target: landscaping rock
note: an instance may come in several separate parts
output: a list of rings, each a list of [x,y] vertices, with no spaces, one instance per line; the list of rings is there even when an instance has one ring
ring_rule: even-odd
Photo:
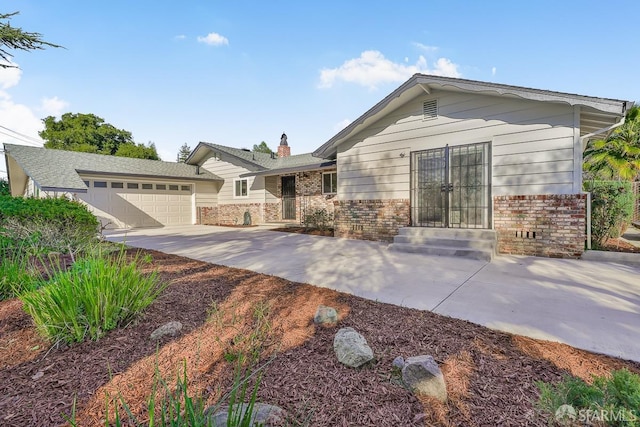
[[[273,427],[285,425],[286,415],[286,411],[278,406],[256,402],[254,405],[249,426],[259,425],[266,427]],[[229,406],[218,407],[213,414],[209,415],[212,427],[226,427],[228,418]],[[248,410],[248,403],[235,404],[234,411],[240,411],[243,413]],[[204,413],[209,413],[214,411],[215,407],[211,407]]]
[[[373,359],[374,355],[372,350],[367,343],[366,339],[352,328],[348,327],[346,328],[341,328],[336,334],[334,338],[334,350],[339,361],[344,364],[351,367],[358,367]]]
[[[315,314],[314,319],[314,323],[319,324],[333,324],[337,323],[338,319],[338,315],[336,309],[328,306],[319,305]]]
[[[417,395],[433,397],[446,403],[447,397],[446,385],[441,371],[437,363],[432,356],[424,355],[407,358],[402,369],[402,378],[405,384]]]
[[[393,367],[400,369],[403,369],[405,364],[404,358],[401,356],[399,356],[395,358],[392,363]]]
[[[152,332],[150,336],[151,340],[157,340],[165,336],[176,336],[180,334],[182,327],[182,323],[178,321],[171,321],[161,326]]]

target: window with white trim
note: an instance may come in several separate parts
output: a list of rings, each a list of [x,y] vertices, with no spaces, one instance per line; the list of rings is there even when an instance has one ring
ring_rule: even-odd
[[[238,179],[234,180],[234,197],[248,197],[248,180],[246,179]]]
[[[323,173],[323,179],[322,190],[323,194],[337,194],[337,171],[332,172],[327,172]]]

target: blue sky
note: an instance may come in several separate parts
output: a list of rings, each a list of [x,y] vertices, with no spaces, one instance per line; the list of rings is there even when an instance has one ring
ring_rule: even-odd
[[[96,114],[117,127],[131,131],[137,143],[154,141],[163,160],[173,161],[183,142],[194,148],[200,140],[247,149],[264,140],[274,149],[285,130],[293,154],[311,152],[417,72],[429,73],[640,102],[640,86],[632,74],[640,68],[640,50],[635,46],[634,33],[624,17],[640,16],[640,2],[566,1],[370,1],[274,2],[210,1],[84,1],[2,0],[1,13],[20,11],[11,25],[43,34],[44,39],[66,47],[33,52],[15,52],[14,61],[21,69],[0,72],[0,142],[36,144],[42,118],[67,112]],[[29,137],[16,136],[6,127]]]

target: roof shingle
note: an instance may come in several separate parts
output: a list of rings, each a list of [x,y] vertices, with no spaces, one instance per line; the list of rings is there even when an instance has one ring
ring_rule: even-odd
[[[41,188],[46,189],[77,190],[86,190],[86,187],[78,172],[156,178],[199,180],[221,180],[221,178],[204,169],[197,170],[196,166],[180,163],[112,156],[106,155],[50,149],[10,144],[4,143],[5,153],[12,157]]]

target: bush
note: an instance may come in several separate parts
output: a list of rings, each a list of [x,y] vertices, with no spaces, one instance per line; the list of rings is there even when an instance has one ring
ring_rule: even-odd
[[[97,340],[108,331],[126,323],[151,304],[164,289],[166,285],[159,282],[158,273],[144,274],[138,269],[138,264],[146,261],[137,254],[132,261],[128,261],[125,251],[121,251],[113,257],[97,256],[81,258],[67,271],[57,270],[48,282],[40,282],[41,289],[20,295],[25,311],[32,317],[40,333],[52,341],[81,342],[87,338]]]
[[[304,227],[317,228],[323,231],[329,227],[333,226],[333,215],[327,212],[327,210],[323,208],[324,209],[318,209],[312,210],[310,214],[305,214],[304,221]]]
[[[0,178],[0,196],[10,196],[10,190],[9,185],[7,180],[3,178]]]
[[[544,412],[558,417],[563,405],[569,405],[575,412],[575,421],[587,421],[589,426],[595,421],[601,421],[600,425],[623,426],[640,426],[640,376],[625,369],[612,372],[611,378],[599,377],[594,377],[593,384],[588,384],[581,379],[567,376],[560,383],[553,385],[542,382],[536,383],[541,393],[536,407]]]
[[[0,270],[2,273],[0,276],[0,301],[15,297],[25,292],[34,290],[37,286],[37,278],[38,272],[34,271],[26,256],[15,252],[14,254],[0,258]]]
[[[53,251],[64,252],[82,247],[97,237],[99,223],[96,217],[82,203],[62,198],[45,198],[41,199],[0,196],[0,249],[6,255],[11,248],[22,248],[36,254]]]
[[[608,238],[615,238],[619,237],[630,223],[632,219],[635,199],[631,182],[621,181],[588,181],[584,183],[584,190],[591,193],[591,228],[592,238],[596,248],[602,247]]]

